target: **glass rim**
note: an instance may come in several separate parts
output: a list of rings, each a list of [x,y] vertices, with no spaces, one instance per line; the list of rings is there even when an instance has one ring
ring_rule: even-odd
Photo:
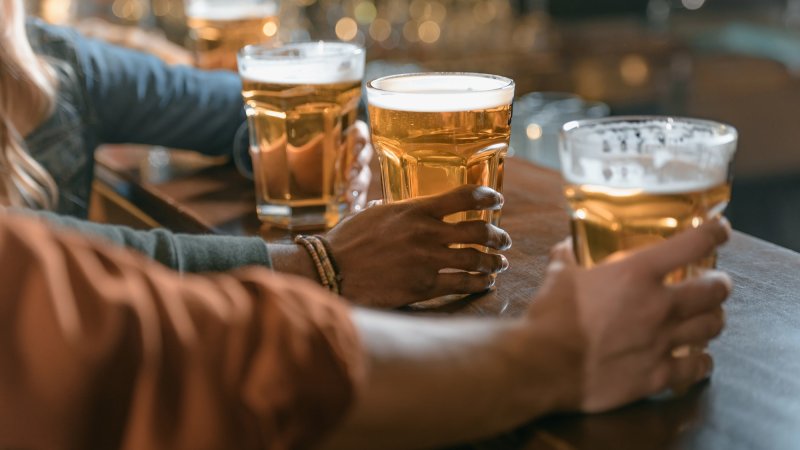
[[[306,41],[281,44],[270,43],[250,44],[243,47],[237,52],[237,58],[246,60],[253,59],[261,61],[278,61],[287,62],[317,60],[321,61],[342,59],[346,58],[363,56],[365,53],[364,47],[355,43],[332,40],[321,40],[317,41]],[[333,48],[346,49],[348,50],[329,53],[320,53],[308,55],[292,55],[278,54],[282,51],[295,48],[306,48],[314,46],[320,48]]]
[[[382,82],[394,79],[424,77],[438,77],[442,76],[459,77],[467,77],[497,80],[506,83],[501,86],[488,89],[474,90],[467,90],[447,92],[449,94],[483,94],[511,89],[515,87],[515,83],[513,79],[499,75],[474,72],[419,72],[389,75],[370,80],[366,85],[367,90],[371,90],[376,92],[390,94],[425,95],[430,94],[423,91],[407,92],[377,87],[376,83]]]
[[[733,126],[727,123],[714,120],[678,116],[662,115],[623,115],[619,116],[611,116],[600,118],[590,118],[570,121],[563,124],[561,128],[560,133],[563,138],[579,142],[584,140],[574,134],[589,127],[614,123],[625,124],[632,124],[640,122],[682,123],[699,125],[723,131],[716,138],[718,139],[714,143],[709,145],[711,147],[730,145],[738,140],[738,130]]]

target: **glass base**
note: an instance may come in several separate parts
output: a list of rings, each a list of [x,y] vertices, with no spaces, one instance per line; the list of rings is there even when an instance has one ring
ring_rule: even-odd
[[[324,205],[294,206],[276,204],[259,204],[256,209],[257,215],[261,221],[275,227],[286,229],[293,231],[312,230],[316,230],[330,228],[336,225],[344,216],[347,210],[347,204]]]

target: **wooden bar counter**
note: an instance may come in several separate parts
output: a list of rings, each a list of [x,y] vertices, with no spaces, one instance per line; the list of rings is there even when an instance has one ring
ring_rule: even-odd
[[[721,250],[717,265],[733,277],[734,291],[726,306],[727,329],[709,348],[715,359],[715,370],[711,379],[675,400],[648,400],[602,415],[577,414],[548,417],[507,434],[458,449],[785,449],[800,448],[800,254],[734,231],[733,239]],[[99,150],[94,215],[98,219],[144,227],[158,224],[183,232],[260,235],[271,241],[289,241],[292,237],[284,231],[263,228],[255,216],[253,186],[229,165],[208,163],[183,152],[168,153],[128,146]],[[561,187],[561,175],[512,157],[506,165],[502,227],[512,235],[514,247],[506,253],[511,268],[498,277],[495,291],[455,302],[426,302],[409,309],[440,313],[497,316],[516,316],[522,314],[542,281],[549,248],[570,233]],[[371,197],[378,196],[377,179],[373,182]]]

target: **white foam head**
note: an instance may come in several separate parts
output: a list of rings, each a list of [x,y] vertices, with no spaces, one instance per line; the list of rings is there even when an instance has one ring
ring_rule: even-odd
[[[186,15],[193,18],[211,20],[238,20],[254,18],[264,18],[277,15],[278,7],[276,1],[242,1],[220,0],[193,0],[187,3],[186,10]]]
[[[585,184],[624,189],[639,189],[648,193],[679,193],[703,190],[727,182],[730,164],[736,148],[737,132],[733,127],[709,121],[663,117],[610,117],[612,118],[572,122],[564,125],[560,151],[562,171],[567,181],[576,184]]]
[[[361,81],[364,71],[365,57],[363,49],[357,45],[338,42],[310,42],[304,43],[290,44],[276,48],[270,48],[262,46],[247,46],[239,54],[239,71],[242,78],[265,83],[292,84],[326,84]]]
[[[468,73],[418,73],[383,77],[369,83],[367,87],[368,104],[385,109],[414,112],[453,112],[489,109],[512,104],[514,94],[514,81],[508,78],[491,75]]]

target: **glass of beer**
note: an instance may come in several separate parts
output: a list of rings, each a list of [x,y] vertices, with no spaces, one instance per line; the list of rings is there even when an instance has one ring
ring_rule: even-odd
[[[390,76],[377,79],[367,84],[367,95],[373,143],[380,161],[384,200],[389,203],[416,197],[438,194],[466,184],[481,185],[502,191],[505,160],[509,144],[514,82],[508,78],[493,75],[470,73],[419,73]],[[500,217],[500,211],[468,211],[446,217],[445,221],[483,220],[498,225]]]
[[[345,194],[349,168],[354,158],[350,134],[356,120],[365,62],[365,51],[357,45],[339,42],[307,42],[286,45],[278,48],[259,45],[244,47],[239,54],[239,70],[243,85],[243,94],[250,135],[250,152],[253,162],[258,217],[264,222],[287,229],[308,229],[333,227],[349,209]]]
[[[562,171],[566,182],[565,193],[571,214],[573,240],[577,260],[583,267],[591,267],[614,253],[662,241],[683,230],[700,226],[704,221],[721,215],[729,202],[731,191],[731,164],[737,144],[737,131],[731,126],[706,120],[644,116],[640,117],[619,117],[569,122],[563,126],[560,153]],[[712,255],[697,264],[677,270],[667,278],[667,282],[677,282],[714,266],[716,258]]]
[[[185,10],[191,46],[195,54],[197,66],[204,69],[224,69],[236,71],[237,65],[237,52],[246,45],[270,42],[277,34],[279,22],[277,17],[278,9],[277,0],[186,0]]]

